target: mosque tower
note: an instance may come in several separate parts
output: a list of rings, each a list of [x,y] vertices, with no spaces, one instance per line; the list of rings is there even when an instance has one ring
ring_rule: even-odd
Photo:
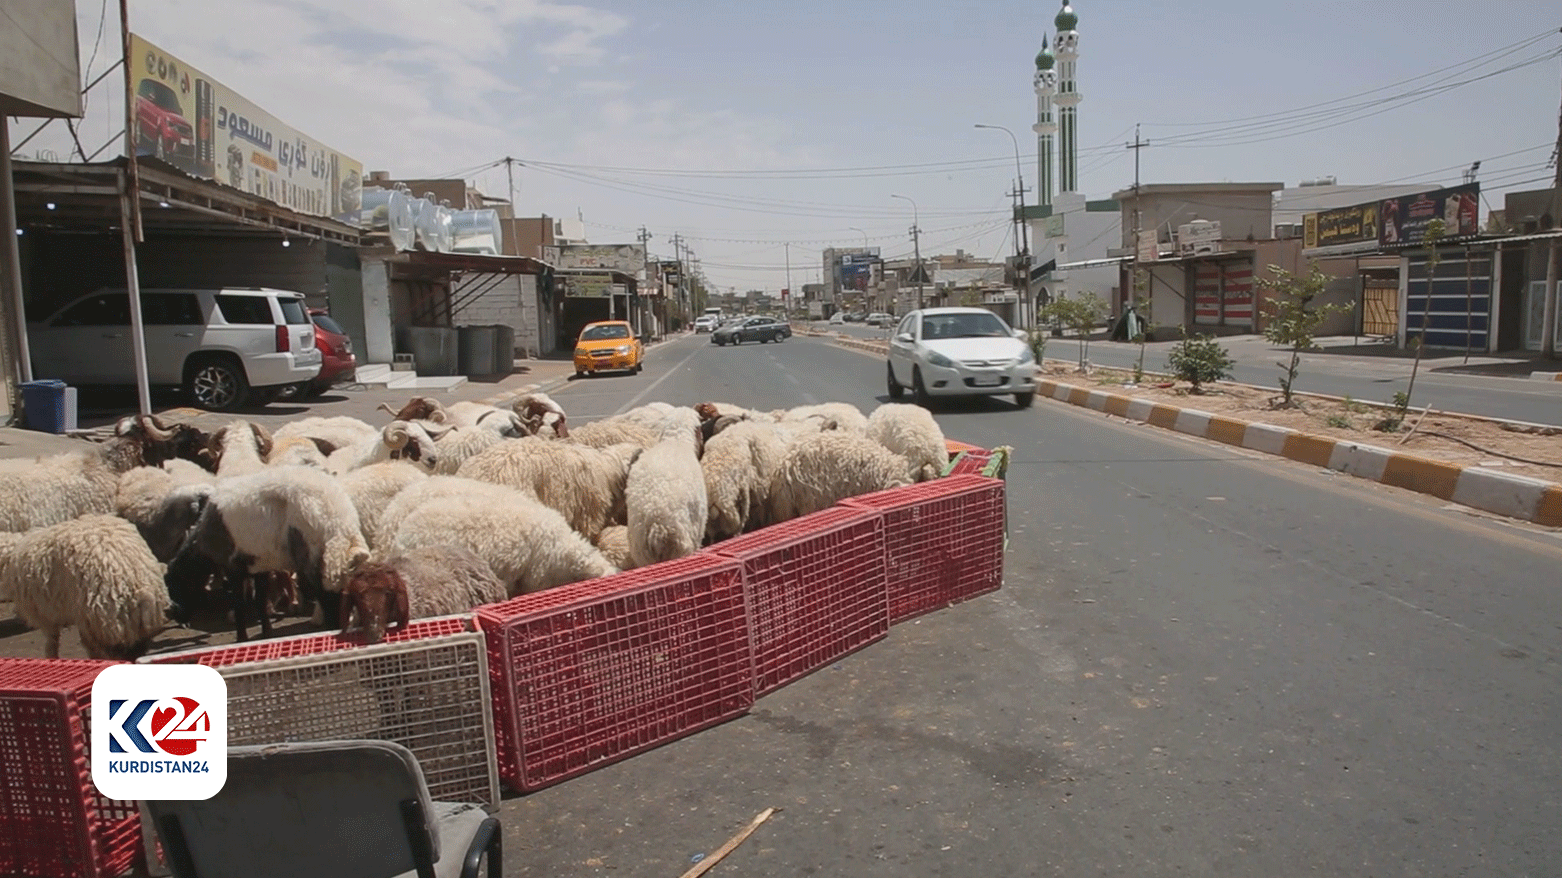
[[[1074,193],[1078,191],[1077,166],[1078,144],[1077,106],[1083,97],[1077,90],[1076,70],[1078,54],[1078,19],[1069,2],[1065,0],[1054,21],[1057,30],[1056,43],[1056,59],[1058,90],[1055,102],[1058,108],[1059,122],[1059,189],[1061,193]]]
[[[1034,84],[1037,100],[1037,123],[1032,127],[1037,136],[1038,161],[1037,188],[1038,205],[1049,209],[1052,204],[1053,180],[1053,145],[1058,126],[1053,113],[1053,101],[1056,90],[1057,74],[1054,69],[1055,59],[1050,49],[1049,41],[1044,35],[1043,46],[1035,59],[1036,69]]]

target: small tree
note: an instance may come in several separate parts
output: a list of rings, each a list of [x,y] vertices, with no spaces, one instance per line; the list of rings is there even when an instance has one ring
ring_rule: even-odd
[[[1108,310],[1107,303],[1092,292],[1084,295],[1071,298],[1059,298],[1050,303],[1044,310],[1044,314],[1066,328],[1074,330],[1078,334],[1079,344],[1079,368],[1082,372],[1086,367],[1090,333],[1106,314]]]
[[[1170,350],[1168,357],[1168,367],[1175,376],[1190,383],[1194,394],[1203,393],[1202,385],[1230,377],[1235,364],[1224,347],[1209,335],[1191,336],[1187,336]]]
[[[1306,276],[1299,275],[1274,265],[1268,267],[1272,277],[1258,279],[1259,287],[1272,291],[1275,297],[1265,302],[1265,322],[1262,334],[1270,343],[1289,349],[1291,359],[1277,364],[1285,371],[1279,380],[1282,393],[1281,408],[1288,408],[1296,406],[1293,398],[1294,386],[1299,370],[1301,353],[1315,349],[1314,334],[1326,319],[1334,314],[1350,311],[1352,304],[1315,304],[1315,300],[1324,293],[1332,278],[1321,271],[1313,261]]]
[[[1151,313],[1152,302],[1148,293],[1150,281],[1149,270],[1137,267],[1134,272],[1133,286],[1135,293],[1132,309],[1137,317],[1137,332],[1129,339],[1139,345],[1139,352],[1134,371],[1134,384],[1142,384],[1144,375],[1144,362],[1146,350],[1146,343],[1153,328]]]
[[[1427,246],[1427,287],[1425,295],[1425,302],[1419,334],[1414,341],[1416,355],[1407,389],[1404,393],[1400,407],[1401,418],[1407,413],[1410,406],[1415,382],[1425,344],[1426,333],[1430,319],[1430,312],[1436,268],[1440,261],[1437,244],[1446,232],[1445,222],[1440,218],[1434,218],[1428,222],[1424,235],[1424,241]],[[1396,402],[1401,402],[1400,397],[1396,394]]]

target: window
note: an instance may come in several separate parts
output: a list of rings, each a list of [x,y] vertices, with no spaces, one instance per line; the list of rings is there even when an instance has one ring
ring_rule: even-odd
[[[129,327],[130,321],[128,295],[124,293],[98,294],[83,300],[70,307],[53,324],[58,327],[99,326],[118,326]]]
[[[979,337],[1004,337],[1012,335],[999,318],[991,313],[976,313],[972,312],[925,316],[922,321],[922,335],[924,339],[945,339]]]
[[[163,83],[149,79],[143,79],[138,89],[138,96],[146,98],[161,109],[174,114],[182,115],[182,110],[177,96],[171,88]]]
[[[624,325],[599,325],[595,326],[588,326],[582,333],[580,339],[584,341],[613,339],[624,339],[630,337],[629,328]]]
[[[197,296],[193,294],[181,293],[150,293],[142,295],[142,317],[145,325],[203,325],[204,321]]]
[[[900,323],[896,330],[896,335],[904,334],[908,334],[912,332],[914,318],[909,314]]]
[[[311,321],[302,300],[294,298],[279,297],[278,302],[284,317],[284,322],[288,324],[301,325],[309,325]]]
[[[216,297],[219,311],[226,322],[230,324],[251,325],[274,325],[274,320],[271,312],[269,299],[264,296],[220,295]]]
[[[328,332],[340,335],[347,335],[344,329],[330,316],[321,314],[312,316],[313,322],[322,329]]]

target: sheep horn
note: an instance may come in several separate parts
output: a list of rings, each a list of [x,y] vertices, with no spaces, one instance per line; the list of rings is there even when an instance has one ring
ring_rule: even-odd
[[[398,414],[396,410],[391,408],[388,403],[381,403],[376,410],[379,411],[383,411],[394,416]]]
[[[176,434],[173,429],[163,424],[153,415],[141,415],[137,420],[144,432],[151,438],[158,441],[168,441],[174,439]]]
[[[409,423],[398,419],[382,429],[382,435],[384,443],[393,450],[398,450],[406,446],[411,437]]]
[[[438,440],[454,429],[454,425],[444,424],[442,421],[440,426],[423,425],[424,432],[432,439]]]
[[[269,431],[257,423],[250,423],[251,430],[255,438],[258,454],[263,459],[268,458],[274,447],[274,441]]]

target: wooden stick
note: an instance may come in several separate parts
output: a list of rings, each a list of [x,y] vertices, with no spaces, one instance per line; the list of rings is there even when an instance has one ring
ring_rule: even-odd
[[[742,830],[708,857],[703,859],[684,873],[680,878],[695,878],[702,875],[734,850],[754,832],[771,816],[780,809],[768,808],[756,816],[747,827]]]
[[[1406,433],[1402,437],[1397,444],[1404,445],[1415,432],[1430,410],[1430,404],[1423,411],[1416,421]]]

